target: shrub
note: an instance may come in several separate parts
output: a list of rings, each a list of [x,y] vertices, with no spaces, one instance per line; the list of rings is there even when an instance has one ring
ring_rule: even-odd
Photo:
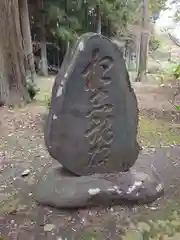
[[[175,78],[176,79],[178,88],[176,93],[175,94],[174,98],[178,95],[180,94],[180,84],[179,86],[180,82],[180,64],[176,64],[178,65],[173,69],[173,75]],[[180,105],[175,105],[175,109],[178,111],[180,111]]]
[[[149,41],[149,47],[150,51],[154,51],[153,52],[157,50],[160,46],[160,41],[156,39],[152,36]]]
[[[46,95],[45,98],[45,104],[48,109],[49,111],[50,109],[51,100],[50,96]]]
[[[40,90],[39,87],[38,89],[35,83],[31,81],[27,81],[27,87],[29,95],[31,100],[33,100],[37,94]]]
[[[173,70],[173,76],[174,76],[176,80],[180,80],[180,64],[178,64]]]

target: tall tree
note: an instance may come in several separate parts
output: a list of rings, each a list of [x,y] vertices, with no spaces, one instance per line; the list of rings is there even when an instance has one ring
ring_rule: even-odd
[[[44,12],[44,0],[38,0],[39,6],[41,12],[40,17],[41,18],[40,21],[41,25],[40,34],[40,38],[41,54],[41,75],[46,76],[48,75],[48,70],[47,55],[47,51],[46,34],[46,18]]]
[[[22,39],[20,25],[20,20],[19,11],[18,0],[0,0],[0,31],[1,35],[0,40],[0,101],[8,105],[19,105],[23,103],[27,103],[29,101],[29,97],[28,92],[26,88],[26,80],[24,64],[24,53],[22,43]]]
[[[119,35],[124,33],[122,32],[126,32],[128,24],[139,24],[141,19],[141,14],[140,14],[142,7],[142,0],[75,0],[65,0],[61,1],[57,0],[44,0],[44,8],[43,12],[46,17],[46,40],[50,42],[59,47],[61,52],[64,52],[60,49],[66,49],[67,43],[73,42],[77,37],[83,33],[88,32],[102,32],[102,34],[109,37]],[[151,16],[153,12],[157,13],[164,7],[164,3],[168,0],[149,0],[150,2],[149,10]],[[37,37],[39,31],[34,29],[42,28],[43,24],[38,22],[37,19],[33,21],[33,29],[35,30],[35,34]],[[36,16],[40,16],[42,14],[37,12]],[[28,0],[30,1],[35,3],[35,0]],[[38,0],[39,3],[43,0]]]
[[[97,33],[101,34],[102,23],[101,22],[101,3],[99,0],[99,2],[96,6],[96,13],[97,21],[96,19],[97,23]]]
[[[30,27],[29,15],[28,4],[27,0],[19,0],[19,7],[20,21],[21,29],[23,40],[24,50],[26,59],[26,65],[25,63],[27,74],[30,72],[32,79],[33,82],[34,80],[35,74],[34,59],[32,45],[32,41]]]
[[[149,0],[143,0],[143,8],[142,25],[142,30],[141,34],[140,49],[139,63],[138,70],[138,75],[136,79],[136,81],[137,81],[141,82],[144,78],[146,76],[147,64],[148,47],[149,43]]]

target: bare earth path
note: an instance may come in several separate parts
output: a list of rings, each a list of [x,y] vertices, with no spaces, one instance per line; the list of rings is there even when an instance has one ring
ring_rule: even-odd
[[[43,240],[50,239],[65,240],[81,240],[100,239],[118,240],[124,238],[125,240],[148,239],[165,239],[180,239],[180,204],[179,200],[180,194],[180,150],[179,144],[180,123],[178,113],[172,118],[173,107],[168,101],[167,94],[169,94],[169,89],[162,91],[152,86],[147,86],[143,87],[137,84],[135,87],[141,111],[150,117],[155,113],[154,117],[164,118],[168,122],[174,119],[176,123],[170,127],[175,128],[176,138],[176,142],[165,146],[158,145],[145,147],[138,158],[137,165],[142,162],[145,171],[149,171],[151,165],[154,165],[164,181],[166,191],[165,196],[149,206],[117,206],[106,209],[102,208],[85,209],[77,211],[62,211],[55,209],[46,208],[36,205],[33,199],[32,193],[37,181],[51,168],[58,166],[57,162],[50,158],[44,146],[43,131],[43,116],[46,111],[45,107],[34,103],[21,110],[8,110],[5,108],[0,108],[0,198],[0,240],[5,239],[34,240],[32,239]],[[25,169],[30,170],[29,176],[24,177],[20,176]],[[165,116],[160,114],[163,108],[167,112]],[[141,234],[144,238],[140,238],[139,231]]]
[[[180,113],[177,113],[174,106],[171,103],[173,96],[177,89],[175,84],[171,85],[172,84],[166,84],[165,86],[161,86],[153,84],[135,83],[132,84],[135,90],[138,100],[140,111],[146,114],[150,117],[154,116],[154,117],[166,120],[171,121],[175,120],[175,122],[180,122]],[[175,99],[175,105],[180,105],[180,93]]]

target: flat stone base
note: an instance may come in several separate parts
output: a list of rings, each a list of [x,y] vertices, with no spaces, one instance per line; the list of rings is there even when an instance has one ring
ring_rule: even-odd
[[[146,204],[156,200],[158,198],[164,193],[164,189],[161,181],[154,169],[151,169],[150,173],[138,172],[134,169],[130,171],[125,173],[113,174],[88,176],[74,177],[65,177],[61,175],[57,169],[54,169],[45,176],[38,184],[34,193],[34,197],[37,202],[41,204],[50,206],[58,208],[77,208],[93,206],[108,206],[122,204]]]

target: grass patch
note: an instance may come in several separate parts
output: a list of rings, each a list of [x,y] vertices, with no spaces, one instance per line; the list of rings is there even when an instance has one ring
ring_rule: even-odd
[[[101,233],[99,232],[98,232],[91,230],[84,230],[80,235],[78,238],[80,240],[102,240],[104,239]]]
[[[138,223],[134,225],[133,230],[131,227],[127,227],[125,231],[125,235],[123,238],[123,240],[150,240],[175,240],[179,240],[180,238],[180,218],[179,212],[175,211],[174,211],[165,219],[158,220],[152,221],[154,220],[150,220],[146,222],[138,222]]]
[[[52,88],[54,79],[54,77],[45,78],[41,78],[39,76],[36,80],[36,82],[37,86],[40,90],[36,96],[35,99],[38,103],[44,105],[48,105],[49,101],[51,97]]]
[[[140,116],[139,121],[139,128],[138,139],[141,145],[144,146],[152,146],[169,145],[180,144],[180,124],[174,124],[161,120],[152,120],[145,116]]]
[[[179,240],[180,238],[180,205],[179,201],[176,200],[178,199],[173,199],[172,201],[167,203],[165,199],[163,206],[161,202],[161,208],[157,209],[157,211],[151,211],[151,209],[143,209],[141,213],[136,218],[136,220],[131,222],[128,226],[125,225],[123,226],[125,234],[124,235],[123,240],[175,240]]]
[[[35,99],[35,100],[44,105],[45,104],[46,106],[46,104],[49,100],[51,97],[51,91],[47,90],[42,91],[42,88],[39,93],[39,95],[38,93]]]

